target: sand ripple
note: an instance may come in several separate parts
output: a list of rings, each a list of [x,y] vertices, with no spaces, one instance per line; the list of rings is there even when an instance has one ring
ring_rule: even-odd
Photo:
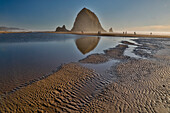
[[[123,63],[117,66],[116,71],[117,69],[117,76],[120,76],[119,77],[118,81],[111,84],[105,88],[103,92],[98,95],[90,104],[87,109],[88,112],[102,112],[104,111],[112,113],[121,112],[127,113],[134,112],[146,112],[150,113],[154,112],[159,113],[168,113],[170,106],[170,91],[169,89],[170,87],[168,83],[170,83],[170,77],[169,79],[170,71],[170,67],[163,64],[150,61],[146,60],[135,60],[130,61],[126,62],[128,63]]]

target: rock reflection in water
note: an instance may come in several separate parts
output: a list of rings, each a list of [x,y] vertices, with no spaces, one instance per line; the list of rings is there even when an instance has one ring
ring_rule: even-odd
[[[77,47],[82,54],[85,54],[91,51],[98,45],[100,38],[101,37],[85,37],[77,39],[75,41]]]

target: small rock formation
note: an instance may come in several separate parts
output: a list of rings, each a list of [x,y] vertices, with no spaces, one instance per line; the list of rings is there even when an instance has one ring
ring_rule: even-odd
[[[109,32],[113,32],[113,29],[111,28],[110,27]]]
[[[98,31],[102,32],[106,32],[102,27],[97,16],[92,12],[88,9],[87,8],[83,8],[78,14],[76,18],[72,29],[71,30],[71,31],[76,32],[80,32],[84,31],[91,32],[98,32]]]
[[[66,29],[65,25],[61,26],[63,27],[58,27],[56,28],[56,32],[68,32],[70,31]]]

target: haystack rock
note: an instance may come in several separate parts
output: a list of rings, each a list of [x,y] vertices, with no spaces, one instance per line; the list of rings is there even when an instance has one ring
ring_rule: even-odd
[[[76,18],[72,29],[70,30],[74,32],[75,32],[79,31],[77,32],[82,31],[80,32],[84,31],[91,32],[96,32],[100,31],[101,32],[106,32],[102,27],[100,23],[98,18],[93,12],[86,8],[83,8],[78,14]]]
[[[63,27],[58,27],[56,28],[56,32],[68,32],[70,31],[66,29],[65,25],[61,26]]]
[[[113,29],[111,28],[110,27],[109,32],[113,32]]]

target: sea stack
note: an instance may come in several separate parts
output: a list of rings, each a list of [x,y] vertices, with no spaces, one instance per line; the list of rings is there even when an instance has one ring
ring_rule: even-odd
[[[70,31],[66,29],[65,25],[61,26],[63,27],[58,27],[56,28],[56,32],[68,32]]]
[[[93,12],[86,8],[83,8],[78,14],[76,18],[72,29],[71,30],[71,31],[76,32],[85,32],[83,31],[88,32],[98,32],[98,31],[102,32],[106,32],[102,27],[100,23],[98,18]]]
[[[113,29],[111,28],[110,27],[109,32],[113,32]]]

